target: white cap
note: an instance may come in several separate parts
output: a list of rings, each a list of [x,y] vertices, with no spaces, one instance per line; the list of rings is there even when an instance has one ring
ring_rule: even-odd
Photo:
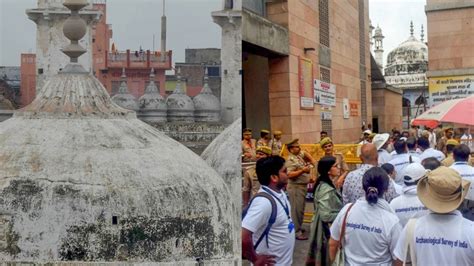
[[[419,163],[412,163],[405,167],[405,168],[403,172],[404,179],[402,179],[406,182],[414,182],[418,180],[427,174],[429,172]]]
[[[372,131],[368,129],[364,131],[363,134],[370,134],[368,135],[372,134]]]

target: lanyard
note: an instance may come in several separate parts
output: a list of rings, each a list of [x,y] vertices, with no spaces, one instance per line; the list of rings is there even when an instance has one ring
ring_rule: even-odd
[[[283,208],[284,209],[286,214],[287,214],[288,219],[292,219],[290,217],[288,204],[284,205],[280,199],[272,192],[267,188],[262,186],[262,189],[273,196],[280,204]]]

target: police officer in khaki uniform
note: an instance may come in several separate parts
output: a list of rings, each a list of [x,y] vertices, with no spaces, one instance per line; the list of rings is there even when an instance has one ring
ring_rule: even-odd
[[[258,140],[256,146],[257,148],[261,146],[269,146],[270,138],[270,131],[266,130],[267,129],[262,129],[260,133],[261,138]]]
[[[282,135],[282,131],[279,131],[277,130],[273,132],[273,138],[270,143],[270,146],[272,150],[272,155],[280,155],[280,154],[282,147],[281,137]]]
[[[246,127],[243,131],[242,150],[242,161],[245,162],[252,162],[256,160],[256,140],[252,138],[252,130]]]
[[[311,168],[313,168],[316,162],[309,153],[301,151],[298,141],[300,139],[294,139],[286,144],[288,149],[289,153],[285,166],[287,167],[287,174],[289,179],[287,189],[288,194],[291,207],[291,216],[295,226],[295,235],[297,240],[307,240],[308,238],[302,230],[302,225],[304,216],[305,198],[307,191],[307,186],[310,181],[310,174]]]
[[[334,146],[332,141],[328,136],[320,141],[320,145],[323,150],[325,154],[323,155],[328,156],[334,156],[336,159],[336,163],[338,167],[340,170],[340,175],[335,184],[337,188],[342,188],[345,178],[349,172],[349,168],[347,164],[344,160],[343,154],[334,152]],[[317,164],[316,167],[317,169]]]
[[[453,150],[459,143],[454,139],[450,139],[446,141],[446,158],[441,161],[441,165],[448,167],[450,167],[455,162],[453,156]]]
[[[247,206],[251,198],[257,193],[260,188],[260,184],[257,177],[256,170],[256,164],[247,168],[244,174],[244,177],[242,191],[243,207]],[[265,146],[261,146],[256,149],[256,158],[257,160],[271,156],[272,151],[269,147]]]

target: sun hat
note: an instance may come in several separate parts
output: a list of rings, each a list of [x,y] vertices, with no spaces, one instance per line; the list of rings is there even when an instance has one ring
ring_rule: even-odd
[[[376,134],[372,141],[372,143],[376,146],[377,150],[381,149],[381,148],[388,140],[390,136],[388,133],[383,133],[381,134]]]
[[[404,181],[407,183],[411,183],[415,182],[427,174],[429,172],[419,163],[412,163],[408,165],[407,165],[403,171]]]
[[[457,209],[463,201],[469,190],[470,182],[461,178],[459,174],[456,170],[443,166],[441,166],[430,172],[418,182],[417,189],[417,193],[420,200],[427,208],[436,213],[448,213]]]

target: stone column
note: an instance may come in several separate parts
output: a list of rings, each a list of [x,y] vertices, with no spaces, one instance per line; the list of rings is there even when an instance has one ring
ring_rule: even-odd
[[[221,73],[222,77],[221,82],[221,121],[226,124],[230,124],[234,121],[242,116],[242,79],[241,75],[242,63],[242,43],[241,24],[242,18],[240,1],[230,1],[233,5],[229,5],[228,1],[224,1],[224,9],[219,11],[212,12],[213,21],[222,27],[221,69]]]

